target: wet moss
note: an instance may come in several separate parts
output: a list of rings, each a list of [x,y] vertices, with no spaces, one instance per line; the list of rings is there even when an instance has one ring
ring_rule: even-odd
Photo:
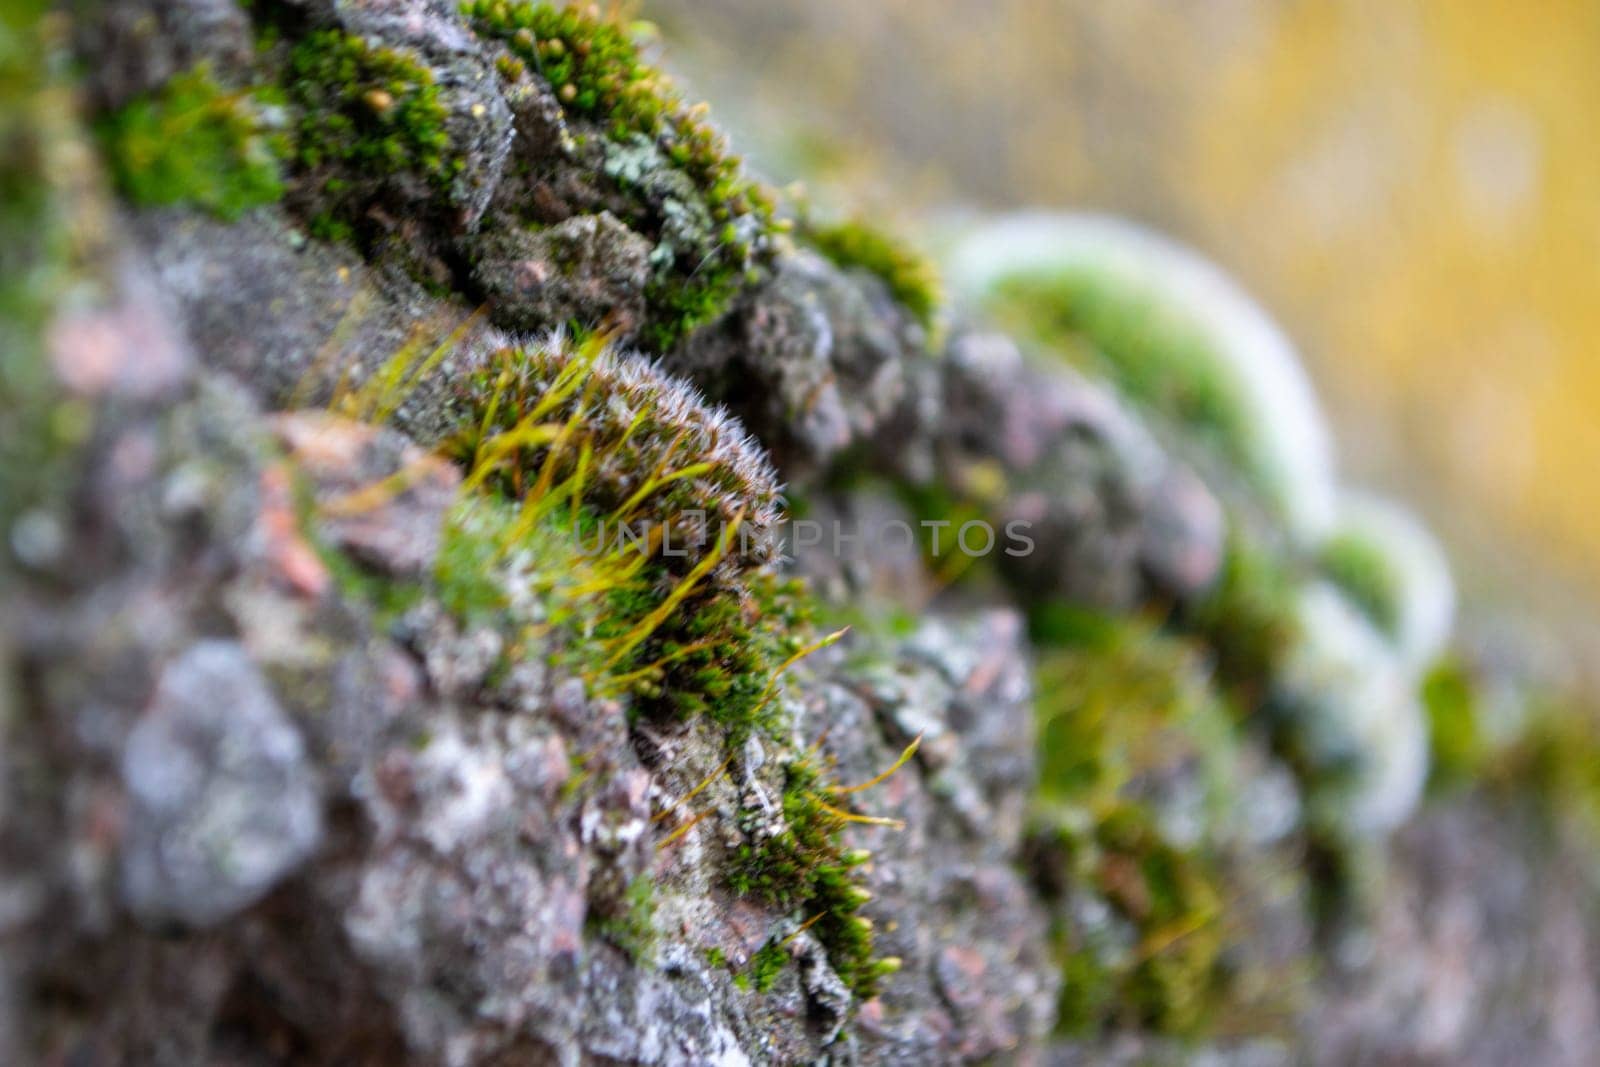
[[[290,141],[269,119],[271,108],[253,92],[225,89],[204,63],[174,77],[157,92],[136,99],[101,121],[100,130],[107,160],[121,193],[138,206],[194,205],[231,221],[248,210],[280,199],[286,190],[281,171]]]

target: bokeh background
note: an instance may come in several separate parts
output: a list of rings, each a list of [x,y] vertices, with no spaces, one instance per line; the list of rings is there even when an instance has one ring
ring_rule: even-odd
[[[1035,205],[1110,210],[1153,225],[1195,246],[1231,271],[1272,310],[1299,344],[1334,424],[1349,477],[1405,497],[1447,540],[1469,600],[1530,609],[1593,640],[1593,606],[1600,597],[1600,182],[1600,5],[1580,0],[1216,0],[1187,4],[1150,0],[646,0],[640,15],[658,22],[680,69],[771,179],[806,178],[812,194],[875,213],[914,237],[944,210]]]

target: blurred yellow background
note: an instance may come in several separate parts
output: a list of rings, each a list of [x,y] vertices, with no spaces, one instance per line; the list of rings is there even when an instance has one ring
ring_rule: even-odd
[[[661,23],[679,67],[770,177],[781,181],[801,173],[850,189],[910,231],[942,205],[1035,205],[1114,210],[1183,238],[1238,275],[1296,337],[1333,418],[1347,475],[1409,499],[1451,544],[1469,595],[1523,601],[1584,619],[1600,585],[1600,359],[1600,83],[1600,5],[1576,0],[1213,0],[1187,4],[1150,0],[653,0],[642,13]]]

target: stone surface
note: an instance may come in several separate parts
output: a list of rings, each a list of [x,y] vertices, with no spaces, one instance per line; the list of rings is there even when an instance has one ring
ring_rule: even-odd
[[[394,577],[419,578],[430,573],[438,553],[446,512],[456,503],[462,475],[453,464],[422,450],[397,433],[324,414],[312,412],[279,416],[272,422],[275,433],[286,446],[295,469],[311,480],[315,493],[317,528],[326,541],[368,566]]]
[[[667,360],[668,367],[699,381],[711,397],[728,405],[772,451],[781,469],[790,474],[814,474],[850,446],[866,442],[905,398],[904,370],[920,348],[920,328],[875,290],[865,289],[815,254],[800,252],[780,263],[772,279],[744,296],[720,323],[701,331]]]
[[[617,330],[619,339],[625,340],[635,334],[644,317],[644,290],[649,277],[650,243],[620,223],[614,216],[605,213],[577,216],[545,229],[500,231],[469,243],[477,284],[494,306],[496,321],[507,328],[527,331],[566,321],[606,322]]]
[[[132,728],[122,755],[122,779],[127,792],[127,818],[121,850],[122,897],[130,912],[156,928],[170,921],[199,929],[218,924],[254,902],[311,856],[322,836],[320,797],[302,739],[243,650],[235,644],[217,641],[197,643],[164,669],[150,708]]]

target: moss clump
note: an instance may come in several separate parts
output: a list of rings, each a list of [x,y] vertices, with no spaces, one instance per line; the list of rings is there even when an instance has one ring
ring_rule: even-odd
[[[1134,922],[1141,935],[1135,964],[1125,980],[1124,994],[1139,1021],[1163,1032],[1191,1033],[1201,1028],[1221,982],[1216,966],[1222,942],[1216,922],[1222,900],[1211,875],[1193,854],[1174,847],[1161,837],[1142,810],[1126,804],[1104,817],[1095,831],[1100,853],[1097,875],[1101,892],[1122,915]]]
[[[1099,809],[1115,801],[1132,782],[1169,762],[1180,763],[1200,757],[1199,766],[1214,780],[1222,779],[1227,727],[1224,708],[1207,682],[1201,658],[1182,641],[1159,634],[1147,624],[1059,606],[1054,611],[1037,613],[1032,627],[1041,647],[1037,668],[1036,715],[1039,723],[1040,795],[1045,801]]]
[[[869,896],[856,882],[853,871],[870,857],[866,853],[844,848],[841,835],[851,819],[830,801],[830,793],[816,761],[805,757],[787,765],[783,799],[784,825],[778,832],[746,841],[731,857],[729,879],[731,888],[770,907],[801,916],[824,947],[834,970],[856,996],[865,1001],[876,995],[880,979],[898,969],[899,960],[873,958],[873,924],[858,912]]]
[[[789,955],[782,941],[768,941],[751,958],[748,970],[748,983],[758,992],[768,992],[789,960]]]
[[[858,220],[835,224],[804,227],[801,236],[826,257],[843,269],[859,268],[880,277],[894,299],[905,307],[926,330],[933,331],[942,297],[937,270],[929,258],[911,249],[898,239]]]
[[[677,717],[705,716],[730,729],[737,740],[751,729],[773,730],[778,707],[769,697],[774,675],[786,658],[800,650],[809,627],[809,604],[801,584],[764,573],[751,578],[743,595],[709,595],[686,600],[680,614],[663,625],[619,670],[647,669],[647,676],[633,682],[633,691],[647,706]]]
[[[448,114],[430,70],[405,50],[377,46],[364,39],[336,30],[314,30],[291,48],[284,76],[287,93],[299,112],[295,150],[297,165],[317,180],[317,198],[331,221],[356,210],[355,191],[375,178],[384,179],[405,173],[417,175],[443,191],[464,168],[464,161],[453,152],[447,125]]]
[[[1434,666],[1422,680],[1421,697],[1428,723],[1431,755],[1429,787],[1435,790],[1454,788],[1469,784],[1477,779],[1486,758],[1484,741],[1480,734],[1477,684],[1464,662],[1455,657],[1447,657]]]
[[[1142,1027],[1169,1034],[1190,1035],[1202,1032],[1225,1000],[1228,987],[1222,965],[1222,888],[1210,861],[1197,851],[1178,847],[1162,835],[1145,807],[1129,801],[1116,801],[1087,823],[1059,808],[1044,814],[1029,846],[1047,899],[1057,902],[1060,914],[1053,935],[1064,975],[1057,1024],[1062,1034],[1083,1036],[1114,1028]],[[1069,896],[1079,901],[1095,900],[1114,918],[1103,928],[1067,919],[1077,912],[1062,899]]]
[[[261,98],[250,93],[226,90],[214,80],[208,67],[202,64],[172,78],[159,92],[135,100],[102,121],[101,130],[108,159],[120,191],[140,207],[192,203],[230,221],[253,207],[278,201],[285,191],[280,163],[287,150],[287,139],[270,125]]]
[[[1207,645],[1214,657],[1217,678],[1241,714],[1248,714],[1261,707],[1299,631],[1296,601],[1296,576],[1291,565],[1274,551],[1236,530],[1228,541],[1221,574],[1215,586],[1184,622]]]
[[[807,601],[798,585],[778,578],[772,569],[781,503],[775,476],[764,453],[733,419],[706,405],[692,388],[639,358],[614,356],[597,337],[579,341],[556,334],[528,347],[501,351],[461,386],[466,426],[451,448],[486,486],[522,504],[526,537],[558,520],[569,524],[560,534],[606,576],[597,609],[582,643],[592,657],[582,673],[600,682],[609,677],[633,696],[636,715],[709,716],[741,739],[749,730],[764,727],[777,710],[770,691],[776,671],[801,647],[808,628]]]
[[[1401,619],[1401,595],[1392,565],[1382,548],[1365,538],[1354,534],[1345,534],[1330,539],[1321,552],[1321,567],[1323,572],[1380,632],[1392,638],[1397,635]]]
[[[1086,1033],[1117,1023],[1133,1023],[1176,1034],[1202,1028],[1221,994],[1219,914],[1223,892],[1203,845],[1179,847],[1164,836],[1146,798],[1149,782],[1177,775],[1200,775],[1207,803],[1225,802],[1231,780],[1231,731],[1222,703],[1208,685],[1202,659],[1182,642],[1141,623],[1059,606],[1034,618],[1035,637],[1043,643],[1036,690],[1041,770],[1031,850],[1035,875],[1047,899],[1092,898],[1108,906],[1131,933],[1132,945],[1121,945],[1062,917],[1054,934],[1064,977],[1060,1024],[1065,1032]]]
[[[508,3],[503,0],[469,0],[462,10],[480,35],[503,42],[515,61],[500,67],[504,77],[536,70],[548,82],[569,118],[595,127],[617,149],[608,154],[607,173],[623,188],[637,193],[638,207],[626,223],[658,239],[646,295],[649,314],[644,337],[652,347],[663,352],[694,327],[715,317],[740,286],[777,227],[771,195],[745,177],[740,159],[728,153],[719,134],[704,120],[704,109],[686,106],[663,73],[644,61],[625,24],[589,9],[542,3]],[[662,177],[663,169],[683,178]]]
[[[776,476],[763,450],[733,418],[707,404],[691,386],[666,374],[648,360],[612,354],[597,338],[579,342],[557,333],[525,347],[501,351],[462,385],[467,425],[452,448],[460,458],[495,467],[494,484],[505,493],[519,498],[536,487],[569,486],[595,514],[613,519],[598,534],[609,542],[654,534],[663,564],[681,571],[703,560],[729,535],[732,541],[713,575],[725,585],[775,559],[782,501]],[[491,439],[514,446],[494,456],[486,444]]]
[[[735,556],[726,552],[743,522],[765,530],[777,521],[778,493],[764,456],[735,423],[704,405],[692,391],[642,360],[613,358],[597,337],[576,343],[558,335],[532,347],[499,353],[462,390],[468,425],[453,448],[470,467],[468,490],[484,488],[494,500],[487,557],[479,534],[441,553],[441,574],[460,569],[448,584],[461,611],[497,610],[495,591],[532,587],[544,638],[560,637],[562,663],[600,689],[619,688],[631,696],[634,715],[700,715],[724,726],[731,759],[752,729],[780,733],[779,671],[804,648],[809,605],[800,587],[780,579],[770,564],[771,545]],[[786,911],[804,909],[839,976],[865,997],[894,963],[872,959],[871,924],[856,914],[865,897],[849,873],[862,859],[845,852],[840,837],[851,816],[833,806],[812,762],[790,764],[784,794],[785,826],[741,846],[729,876],[733,889]],[[666,556],[659,538],[608,542],[601,517],[650,519],[660,531],[689,509],[703,511],[724,526],[716,537],[679,560]],[[523,568],[485,582],[476,578],[498,554]],[[758,987],[770,983],[782,958],[769,952],[754,975]],[[563,597],[567,581],[584,592]]]
[[[1226,363],[1194,325],[1141,290],[1131,288],[1091,268],[1072,268],[1049,272],[1018,274],[996,285],[991,305],[998,318],[1017,333],[1053,347],[1087,371],[1108,378],[1133,401],[1163,417],[1192,436],[1258,486],[1267,486],[1269,476],[1257,451],[1252,416]]]

